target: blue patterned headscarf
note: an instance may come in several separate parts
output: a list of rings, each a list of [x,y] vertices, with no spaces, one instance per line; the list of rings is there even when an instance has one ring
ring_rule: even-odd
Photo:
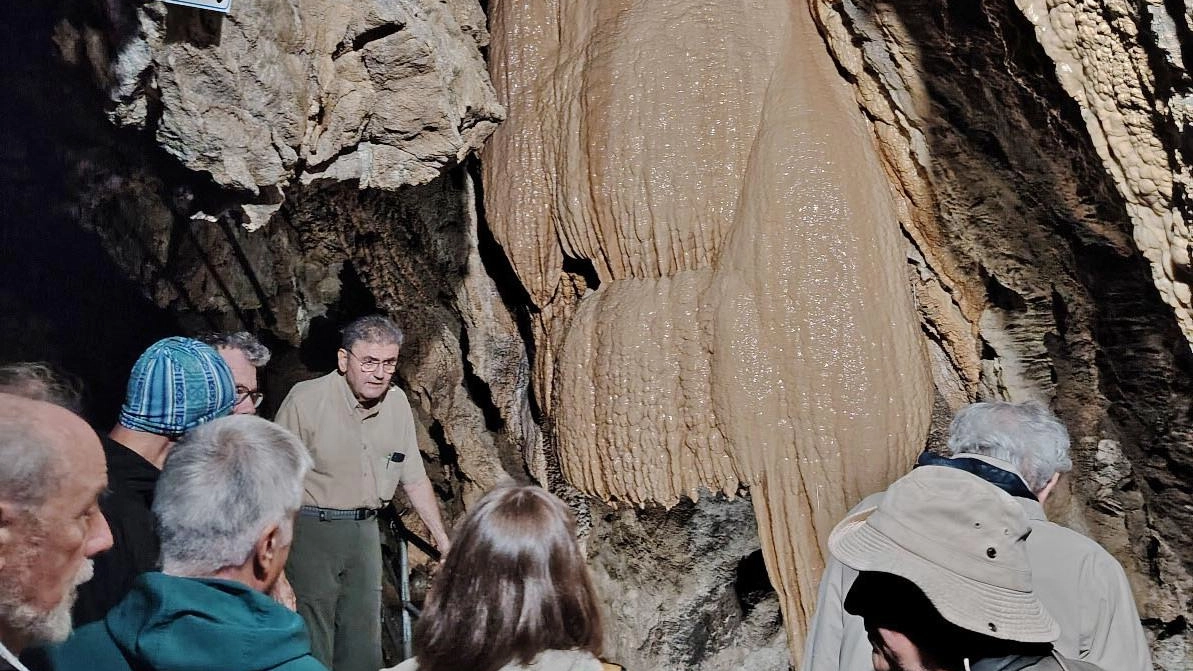
[[[231,371],[215,349],[194,339],[179,337],[170,337],[154,343],[139,357],[131,372],[124,403],[120,412],[119,423],[128,429],[173,437],[212,419],[228,414],[235,402],[235,387]]]

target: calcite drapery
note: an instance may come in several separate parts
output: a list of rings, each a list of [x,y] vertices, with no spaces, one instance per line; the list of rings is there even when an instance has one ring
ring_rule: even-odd
[[[750,3],[623,2],[493,2],[492,78],[511,115],[484,152],[487,218],[544,318],[539,334],[538,388],[549,399],[564,475],[583,490],[607,498],[669,505],[704,488],[730,493],[750,485],[769,573],[780,592],[792,651],[799,651],[821,564],[823,537],[850,504],[904,471],[925,436],[933,395],[905,276],[903,244],[891,195],[850,91],[839,78],[806,6],[782,2]],[[571,307],[560,297],[565,257],[590,262],[600,286]]]

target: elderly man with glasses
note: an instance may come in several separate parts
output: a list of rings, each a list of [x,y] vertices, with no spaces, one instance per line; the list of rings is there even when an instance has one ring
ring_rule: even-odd
[[[264,396],[259,387],[258,371],[267,365],[271,357],[271,352],[256,336],[246,331],[233,332],[209,333],[199,335],[197,339],[216,349],[220,356],[231,369],[235,385],[235,401],[231,414],[256,414]]]
[[[302,438],[315,463],[304,482],[304,495],[286,572],[296,592],[299,612],[309,625],[315,657],[336,671],[375,671],[382,666],[380,633],[381,543],[376,514],[391,501],[399,484],[441,550],[447,552],[449,543],[436,500],[417,445],[413,414],[404,393],[390,387],[403,338],[401,330],[389,319],[378,315],[360,318],[344,328],[337,369],[325,376],[296,384],[279,408],[276,421]]]

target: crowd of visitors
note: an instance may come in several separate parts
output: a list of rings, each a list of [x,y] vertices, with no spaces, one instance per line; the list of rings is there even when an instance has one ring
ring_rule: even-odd
[[[80,384],[43,363],[0,365],[0,671],[319,671],[377,671],[382,668],[381,624],[382,558],[377,516],[401,490],[443,555],[415,630],[416,656],[384,671],[602,671],[602,612],[569,507],[539,486],[502,483],[473,504],[449,536],[418,448],[413,413],[405,395],[393,385],[404,335],[390,319],[370,315],[345,326],[335,371],[292,387],[273,422],[254,416],[263,399],[258,372],[271,360],[269,350],[249,332],[166,338],[151,345],[135,362],[115,427],[99,434],[82,419]],[[1041,403],[975,403],[959,411],[950,426],[947,455],[924,452],[911,472],[863,501],[834,529],[801,671],[1151,671],[1149,650],[1124,570],[1098,543],[1046,519],[1043,505],[1072,464],[1065,426]]]

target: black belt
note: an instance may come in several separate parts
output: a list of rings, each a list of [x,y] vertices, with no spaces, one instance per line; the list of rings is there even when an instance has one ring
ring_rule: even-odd
[[[360,508],[344,510],[342,509],[324,508],[310,505],[303,505],[300,509],[299,514],[303,516],[317,518],[322,521],[343,520],[365,520],[376,516],[378,512],[376,509],[368,508]]]

